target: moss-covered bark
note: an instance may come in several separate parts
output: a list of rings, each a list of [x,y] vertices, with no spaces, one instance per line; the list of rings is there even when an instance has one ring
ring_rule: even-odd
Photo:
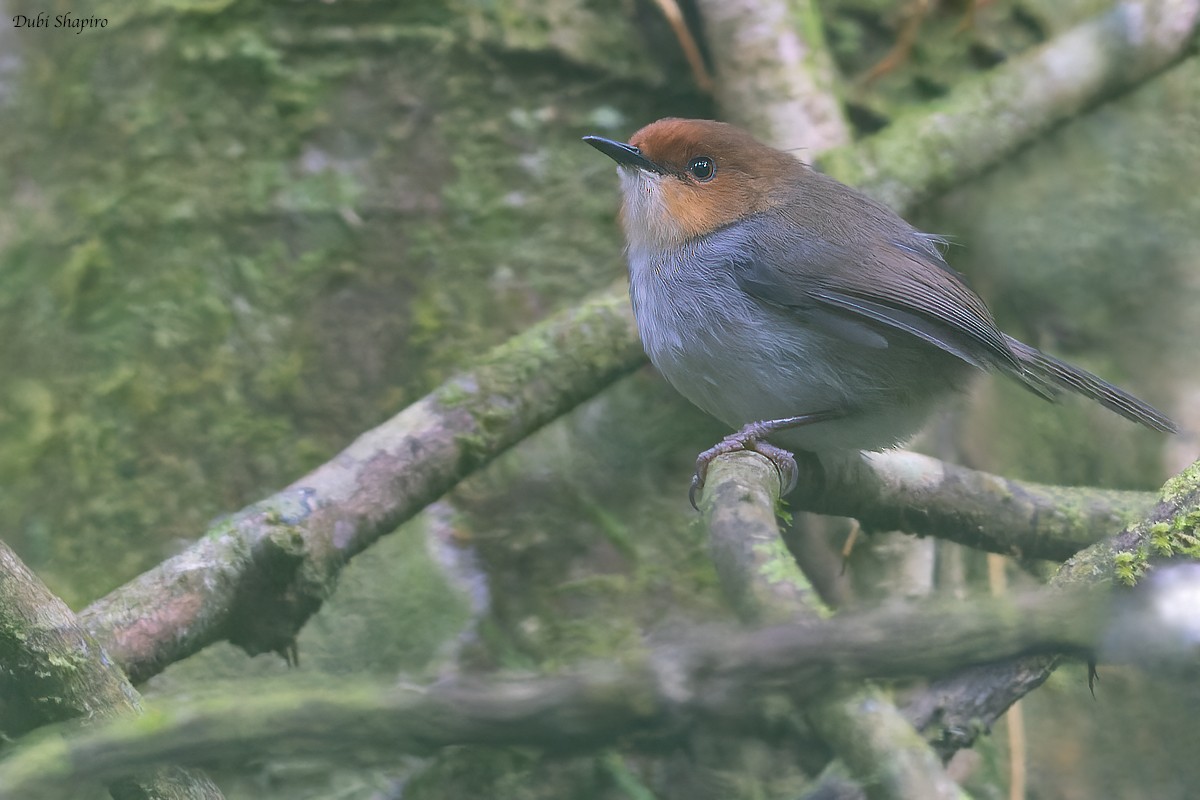
[[[694,90],[664,23],[649,4],[450,2],[291,4],[222,0],[129,5],[85,2],[72,10],[110,16],[102,36],[14,38],[21,68],[2,73],[0,211],[0,525],[38,572],[75,605],[97,596],[201,534],[214,516],[270,495],[434,387],[498,341],[609,282],[622,271],[610,166],[577,145],[581,133],[623,135],[654,116],[712,116],[714,106]],[[719,616],[713,576],[683,499],[690,458],[717,430],[643,373],[457,490],[450,529],[478,555],[493,591],[471,664],[547,666],[622,650],[655,626]],[[952,36],[959,17],[949,3],[900,75],[848,93],[861,132],[953,87],[966,72],[987,72],[972,53],[979,40],[1003,35],[1005,57],[1075,21],[1079,4],[994,3],[1004,22]],[[565,767],[522,755],[495,757],[467,751],[431,771],[430,796],[465,787],[494,796],[577,795],[617,774],[588,759]],[[884,53],[892,21],[879,3],[821,3],[833,46],[847,75]],[[1141,440],[1106,458],[1068,458],[1032,473],[1050,483],[1064,475],[1111,484],[1131,481],[1109,463],[1131,464],[1138,484],[1154,486],[1158,467]],[[1175,108],[1170,125],[1186,131],[1192,103],[1186,74],[1168,91],[1107,111],[1099,123],[1116,141],[1128,115]],[[1065,411],[1048,408],[1027,437],[975,427],[973,453],[1029,455]],[[1113,146],[1101,162],[1073,163],[1052,149],[1037,168],[1063,188],[1089,185],[1117,153],[1153,160],[1153,152]],[[1040,241],[1075,242],[1078,228],[1065,224],[1038,235],[1009,223],[996,237],[1026,265]],[[1058,311],[1018,290],[1009,300],[1052,345],[1064,329]],[[1184,248],[1150,249],[1141,243],[1126,263],[1170,262],[1164,290],[1183,299]],[[779,752],[736,763],[750,793],[765,785]],[[507,433],[499,423],[458,441],[472,464]],[[443,597],[440,575],[409,563],[397,580],[419,580],[422,596]],[[270,551],[286,567],[297,564],[284,509]],[[301,575],[306,610],[332,589],[328,572]],[[1133,312],[1138,294],[1124,284],[1092,305],[1097,317],[1119,296]],[[457,625],[462,611],[429,604],[434,631]],[[1183,202],[1163,219],[1180,242],[1189,206]],[[1126,190],[1106,184],[1094,202],[1118,210]],[[994,208],[955,199],[977,221],[1000,219]],[[1096,140],[1095,128],[1071,126],[1063,146]],[[655,788],[686,786],[679,765],[660,774]],[[1096,225],[1133,242],[1116,212]],[[1180,302],[1155,316],[1188,330]],[[884,161],[911,168],[903,136]],[[970,152],[978,129],[965,128],[953,152]],[[1088,438],[1115,442],[1084,427],[1059,453]],[[435,646],[425,641],[406,657],[419,666]],[[1152,235],[1155,217],[1131,217],[1130,226]],[[1092,297],[1101,281],[1082,276],[1079,297]],[[1061,261],[1086,277],[1087,256]],[[1180,174],[1191,161],[1179,155],[1164,160]],[[377,640],[408,628],[384,624]],[[36,9],[15,1],[7,12]]]

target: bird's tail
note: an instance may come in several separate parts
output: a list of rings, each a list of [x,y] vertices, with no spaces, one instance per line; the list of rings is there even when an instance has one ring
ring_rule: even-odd
[[[1033,392],[1053,401],[1066,389],[1093,400],[1121,416],[1157,431],[1177,434],[1178,426],[1169,417],[1138,398],[1086,371],[1044,353],[1005,334],[1005,341],[1020,363],[1021,371],[1013,375]]]

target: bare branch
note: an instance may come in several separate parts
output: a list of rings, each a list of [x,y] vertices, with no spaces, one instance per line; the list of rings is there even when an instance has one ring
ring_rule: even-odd
[[[793,622],[803,619],[822,618],[830,614],[780,538],[775,514],[779,493],[778,473],[769,460],[753,452],[737,452],[717,458],[711,465],[700,505],[709,533],[709,546],[725,596],[740,619],[750,625]]]
[[[813,0],[699,0],[706,31],[718,75],[716,94],[723,117],[742,125],[771,144],[782,149],[806,147],[815,154],[849,142],[850,130],[835,94],[833,61],[825,46],[819,9]]]

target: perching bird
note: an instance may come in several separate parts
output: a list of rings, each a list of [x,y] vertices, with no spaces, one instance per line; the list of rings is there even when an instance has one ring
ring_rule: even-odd
[[[691,496],[702,486],[709,461],[720,453],[749,448],[770,457],[780,469],[787,489],[794,480],[795,463],[784,447],[812,452],[825,459],[849,452],[890,448],[913,436],[944,397],[962,389],[976,371],[1001,371],[1041,397],[1054,400],[1064,388],[1092,399],[1123,416],[1158,431],[1177,432],[1176,424],[1155,408],[1090,373],[1045,354],[1001,332],[985,304],[946,263],[938,248],[940,238],[918,231],[885,206],[727,124],[707,120],[663,119],[638,130],[628,144],[592,135],[584,140],[617,162],[623,198],[621,217],[627,241],[631,300],[641,338],[651,362],[680,393],[704,410],[739,431],[699,456]]]

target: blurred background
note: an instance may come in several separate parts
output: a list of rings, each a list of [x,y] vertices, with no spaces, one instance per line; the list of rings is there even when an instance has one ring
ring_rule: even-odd
[[[0,1],[0,535],[76,610],[184,547],[211,522],[293,481],[514,333],[623,276],[613,165],[579,141],[587,133],[622,139],[659,116],[717,117],[661,10],[649,0],[331,0],[154,0],[142,3]],[[536,435],[350,565],[337,592],[301,635],[302,671],[340,679],[429,678],[450,667],[547,669],[621,653],[648,633],[730,617],[685,493],[694,453],[724,433],[646,368]],[[1200,428],[1200,382],[1195,373],[1200,318],[1200,60],[1192,56],[1144,85],[1061,127],[992,171],[908,214],[916,225],[951,237],[950,260],[986,298],[1005,330],[1137,392],[1195,431]],[[551,760],[529,752],[459,750],[385,770],[362,771],[301,764],[265,764],[257,774],[216,775],[229,797],[762,798],[799,797],[806,779],[794,756],[765,743],[716,736],[699,749],[650,756],[632,751]],[[987,3],[823,0],[817,4],[854,137],[866,137],[1110,6],[1093,0],[996,0]],[[1063,669],[1027,700],[1029,798],[1188,798],[1200,784],[1187,733],[1200,705],[1194,688],[1109,667],[1093,703],[1082,670]],[[1164,440],[1080,401],[1052,407],[1004,382],[985,380],[917,445],[931,453],[1012,478],[1151,490],[1197,455],[1194,434]],[[152,692],[288,671],[282,661],[219,646],[173,667],[149,685]],[[987,736],[959,767],[975,797],[1008,797],[1008,740]],[[983,555],[941,548],[941,590],[965,595],[983,586]],[[69,13],[108,19],[103,29],[14,28],[13,16]],[[1010,581],[1031,585],[1048,565],[1012,564]],[[682,8],[706,51],[702,16],[687,3]]]

